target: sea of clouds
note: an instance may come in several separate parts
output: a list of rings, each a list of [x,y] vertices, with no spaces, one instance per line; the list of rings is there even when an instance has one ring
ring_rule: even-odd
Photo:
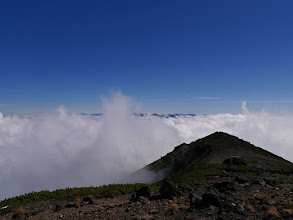
[[[221,131],[229,133],[283,157],[288,160],[293,161],[293,115],[277,115],[264,112],[254,113],[247,111],[245,101],[242,106],[243,114],[230,114],[200,115],[192,117],[179,116],[174,118],[162,118],[149,115],[141,117],[131,115],[133,103],[129,97],[116,93],[111,98],[103,100],[103,116],[97,117],[68,113],[64,107],[60,107],[55,113],[34,117],[4,116],[0,112],[0,200],[9,197],[34,191],[81,186],[94,186],[125,181],[128,175],[169,152],[176,146],[184,142],[189,143],[217,131]]]

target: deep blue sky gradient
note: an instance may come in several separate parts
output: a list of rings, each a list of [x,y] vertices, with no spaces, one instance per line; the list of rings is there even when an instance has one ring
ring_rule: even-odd
[[[50,111],[63,104],[73,112],[101,112],[100,95],[108,95],[110,91],[120,91],[124,94],[132,97],[142,105],[142,111],[147,112],[215,113],[230,112],[235,113],[241,111],[241,101],[246,100],[250,108],[281,112],[293,112],[293,1],[286,0],[282,1],[258,0],[237,1],[233,0],[171,1],[146,0],[142,1],[114,0],[86,1],[65,0],[35,1],[0,1],[0,113],[33,113]]]

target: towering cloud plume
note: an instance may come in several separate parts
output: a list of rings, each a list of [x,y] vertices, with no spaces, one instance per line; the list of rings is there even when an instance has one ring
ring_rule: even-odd
[[[232,115],[233,114],[203,115],[192,117],[161,118],[152,116],[138,117],[131,115],[133,103],[130,97],[118,93],[109,98],[103,99],[103,117],[90,117],[68,113],[64,107],[60,107],[55,114],[38,117],[26,118],[14,116],[5,118],[0,112],[0,199],[33,191],[79,186],[98,185],[119,182],[126,179],[129,174],[171,151],[175,146],[184,142],[188,143],[217,131],[224,131],[249,141],[254,144],[293,161],[293,126],[293,117],[289,115],[274,115],[266,113],[250,113],[243,103],[244,114]]]

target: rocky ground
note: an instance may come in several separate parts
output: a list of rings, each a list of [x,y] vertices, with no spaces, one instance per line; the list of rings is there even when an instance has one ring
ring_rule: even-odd
[[[77,198],[71,201],[47,201],[7,210],[1,213],[0,219],[20,219],[41,220],[62,219],[66,220],[85,219],[232,219],[293,219],[293,176],[285,174],[273,174],[260,170],[246,171],[248,172],[233,170],[223,171],[220,176],[209,176],[205,182],[175,186],[167,179],[163,181],[160,192],[156,193],[150,192],[149,188],[145,187],[136,192],[136,195],[123,195],[114,197],[102,198],[96,198],[90,195],[83,198]]]

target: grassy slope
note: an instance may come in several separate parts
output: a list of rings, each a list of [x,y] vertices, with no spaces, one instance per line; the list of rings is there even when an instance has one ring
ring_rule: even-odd
[[[10,208],[18,206],[22,206],[30,203],[34,203],[42,201],[51,200],[55,199],[56,200],[66,200],[81,197],[88,195],[92,195],[98,197],[108,196],[113,195],[119,195],[125,193],[132,193],[147,184],[138,183],[136,184],[114,184],[106,185],[98,187],[83,187],[73,188],[59,189],[51,192],[51,191],[46,190],[38,192],[33,192],[23,195],[18,196],[11,198],[6,199],[0,202],[0,208],[8,205]]]

